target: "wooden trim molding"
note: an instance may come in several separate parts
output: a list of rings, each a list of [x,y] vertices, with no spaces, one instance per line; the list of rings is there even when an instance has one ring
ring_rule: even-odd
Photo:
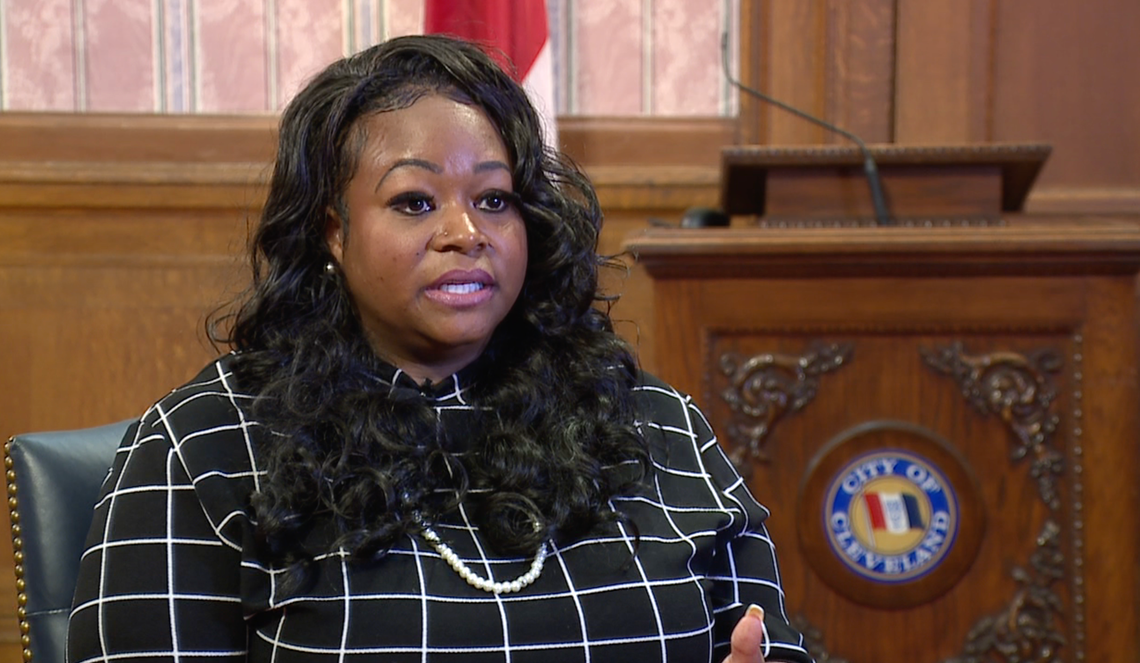
[[[278,117],[267,115],[231,116],[215,115],[70,114],[62,113],[0,112],[0,162],[149,162],[214,163],[269,162],[274,152]],[[721,146],[734,143],[735,118],[601,117],[562,116],[558,121],[561,148],[582,164],[635,164],[716,165]]]
[[[0,112],[0,160],[7,162],[135,162],[204,163],[269,162],[275,150],[277,117],[269,115],[236,116],[206,115]]]
[[[1117,214],[1140,214],[1140,187],[1070,187],[1051,186],[1037,188],[1031,193],[1026,203],[1026,210],[1033,213],[1046,214],[1069,214],[1092,213]]]
[[[694,118],[634,117],[560,117],[558,129],[562,149],[574,160],[586,166],[654,165],[709,166],[715,167],[719,164],[721,148],[735,143],[736,119],[719,117]]]
[[[276,138],[276,117],[186,116],[8,113],[0,115],[0,208],[64,208],[255,209],[262,203]],[[730,118],[561,118],[560,137],[564,151],[592,177],[606,211],[683,210],[694,205],[716,205],[721,147],[732,143],[735,121]]]
[[[597,166],[586,168],[587,174],[593,182],[603,209],[607,211],[643,212],[657,214],[683,210],[697,206],[715,207],[719,205],[719,167],[687,166]]]
[[[20,162],[0,162],[0,207],[29,208],[209,209],[222,208],[258,209],[264,198],[269,162],[215,163],[70,161],[66,162]]]

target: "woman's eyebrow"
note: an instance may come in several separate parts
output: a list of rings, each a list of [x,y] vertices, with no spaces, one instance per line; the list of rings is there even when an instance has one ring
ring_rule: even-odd
[[[405,167],[413,167],[425,169],[435,174],[442,174],[442,167],[432,162],[423,159],[409,158],[401,158],[393,163],[377,183],[375,190],[378,190],[383,183],[390,174],[400,168]],[[504,162],[497,160],[491,160],[476,164],[474,168],[474,172],[479,173],[495,170],[502,170],[510,172],[510,167]]]
[[[377,191],[389,175],[398,169],[404,167],[415,167],[425,169],[433,173],[438,174],[442,174],[442,167],[432,162],[426,160],[413,158],[401,158],[393,163],[377,183],[375,188]]]
[[[475,166],[474,171],[478,173],[481,172],[485,172],[491,170],[501,169],[510,172],[509,166],[504,162],[496,160],[492,160],[490,161],[480,162]]]

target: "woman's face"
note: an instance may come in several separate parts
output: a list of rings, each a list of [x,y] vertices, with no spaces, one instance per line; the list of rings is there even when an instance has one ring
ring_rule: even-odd
[[[527,239],[525,226],[514,200],[510,158],[499,134],[480,108],[462,104],[435,93],[421,98],[408,108],[370,115],[358,121],[366,136],[355,174],[344,192],[349,224],[330,209],[326,237],[373,347],[380,357],[409,373],[416,381],[442,379],[476,359],[520,295],[527,267]]]

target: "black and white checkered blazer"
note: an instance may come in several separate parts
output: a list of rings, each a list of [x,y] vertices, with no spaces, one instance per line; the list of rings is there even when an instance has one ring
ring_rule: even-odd
[[[755,501],[720,449],[704,416],[688,397],[647,375],[637,390],[642,412],[653,413],[638,424],[647,435],[663,434],[667,448],[653,458],[657,470],[637,494],[612,500],[612,507],[629,515],[640,529],[640,551],[630,564],[633,535],[616,523],[552,551],[538,580],[521,592],[497,595],[470,587],[422,537],[408,536],[377,563],[365,566],[352,562],[344,549],[317,556],[317,583],[299,596],[280,593],[281,572],[259,556],[249,499],[264,478],[255,441],[269,431],[248,416],[251,397],[236,388],[225,356],[190,382],[156,403],[126,435],[97,504],[71,616],[68,649],[69,661],[262,661],[279,663],[368,661],[575,662],[719,662],[727,655],[729,634],[749,603],[763,605],[771,641],[769,660],[809,661],[802,638],[787,623],[774,547],[763,524],[768,512]],[[513,580],[529,568],[530,559],[493,556],[463,507],[435,530],[476,573],[497,580]],[[444,423],[472,409],[456,376],[430,398]],[[393,381],[409,379],[396,371]]]

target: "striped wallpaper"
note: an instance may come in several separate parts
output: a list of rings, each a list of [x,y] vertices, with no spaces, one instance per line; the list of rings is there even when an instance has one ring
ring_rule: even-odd
[[[261,113],[278,111],[310,76],[334,59],[394,36],[421,32],[424,0],[0,0],[0,110],[45,111],[192,113]],[[559,114],[618,116],[645,115],[676,116],[730,115],[736,113],[736,96],[720,74],[720,34],[729,33],[734,55],[740,0],[547,0],[555,58]]]

